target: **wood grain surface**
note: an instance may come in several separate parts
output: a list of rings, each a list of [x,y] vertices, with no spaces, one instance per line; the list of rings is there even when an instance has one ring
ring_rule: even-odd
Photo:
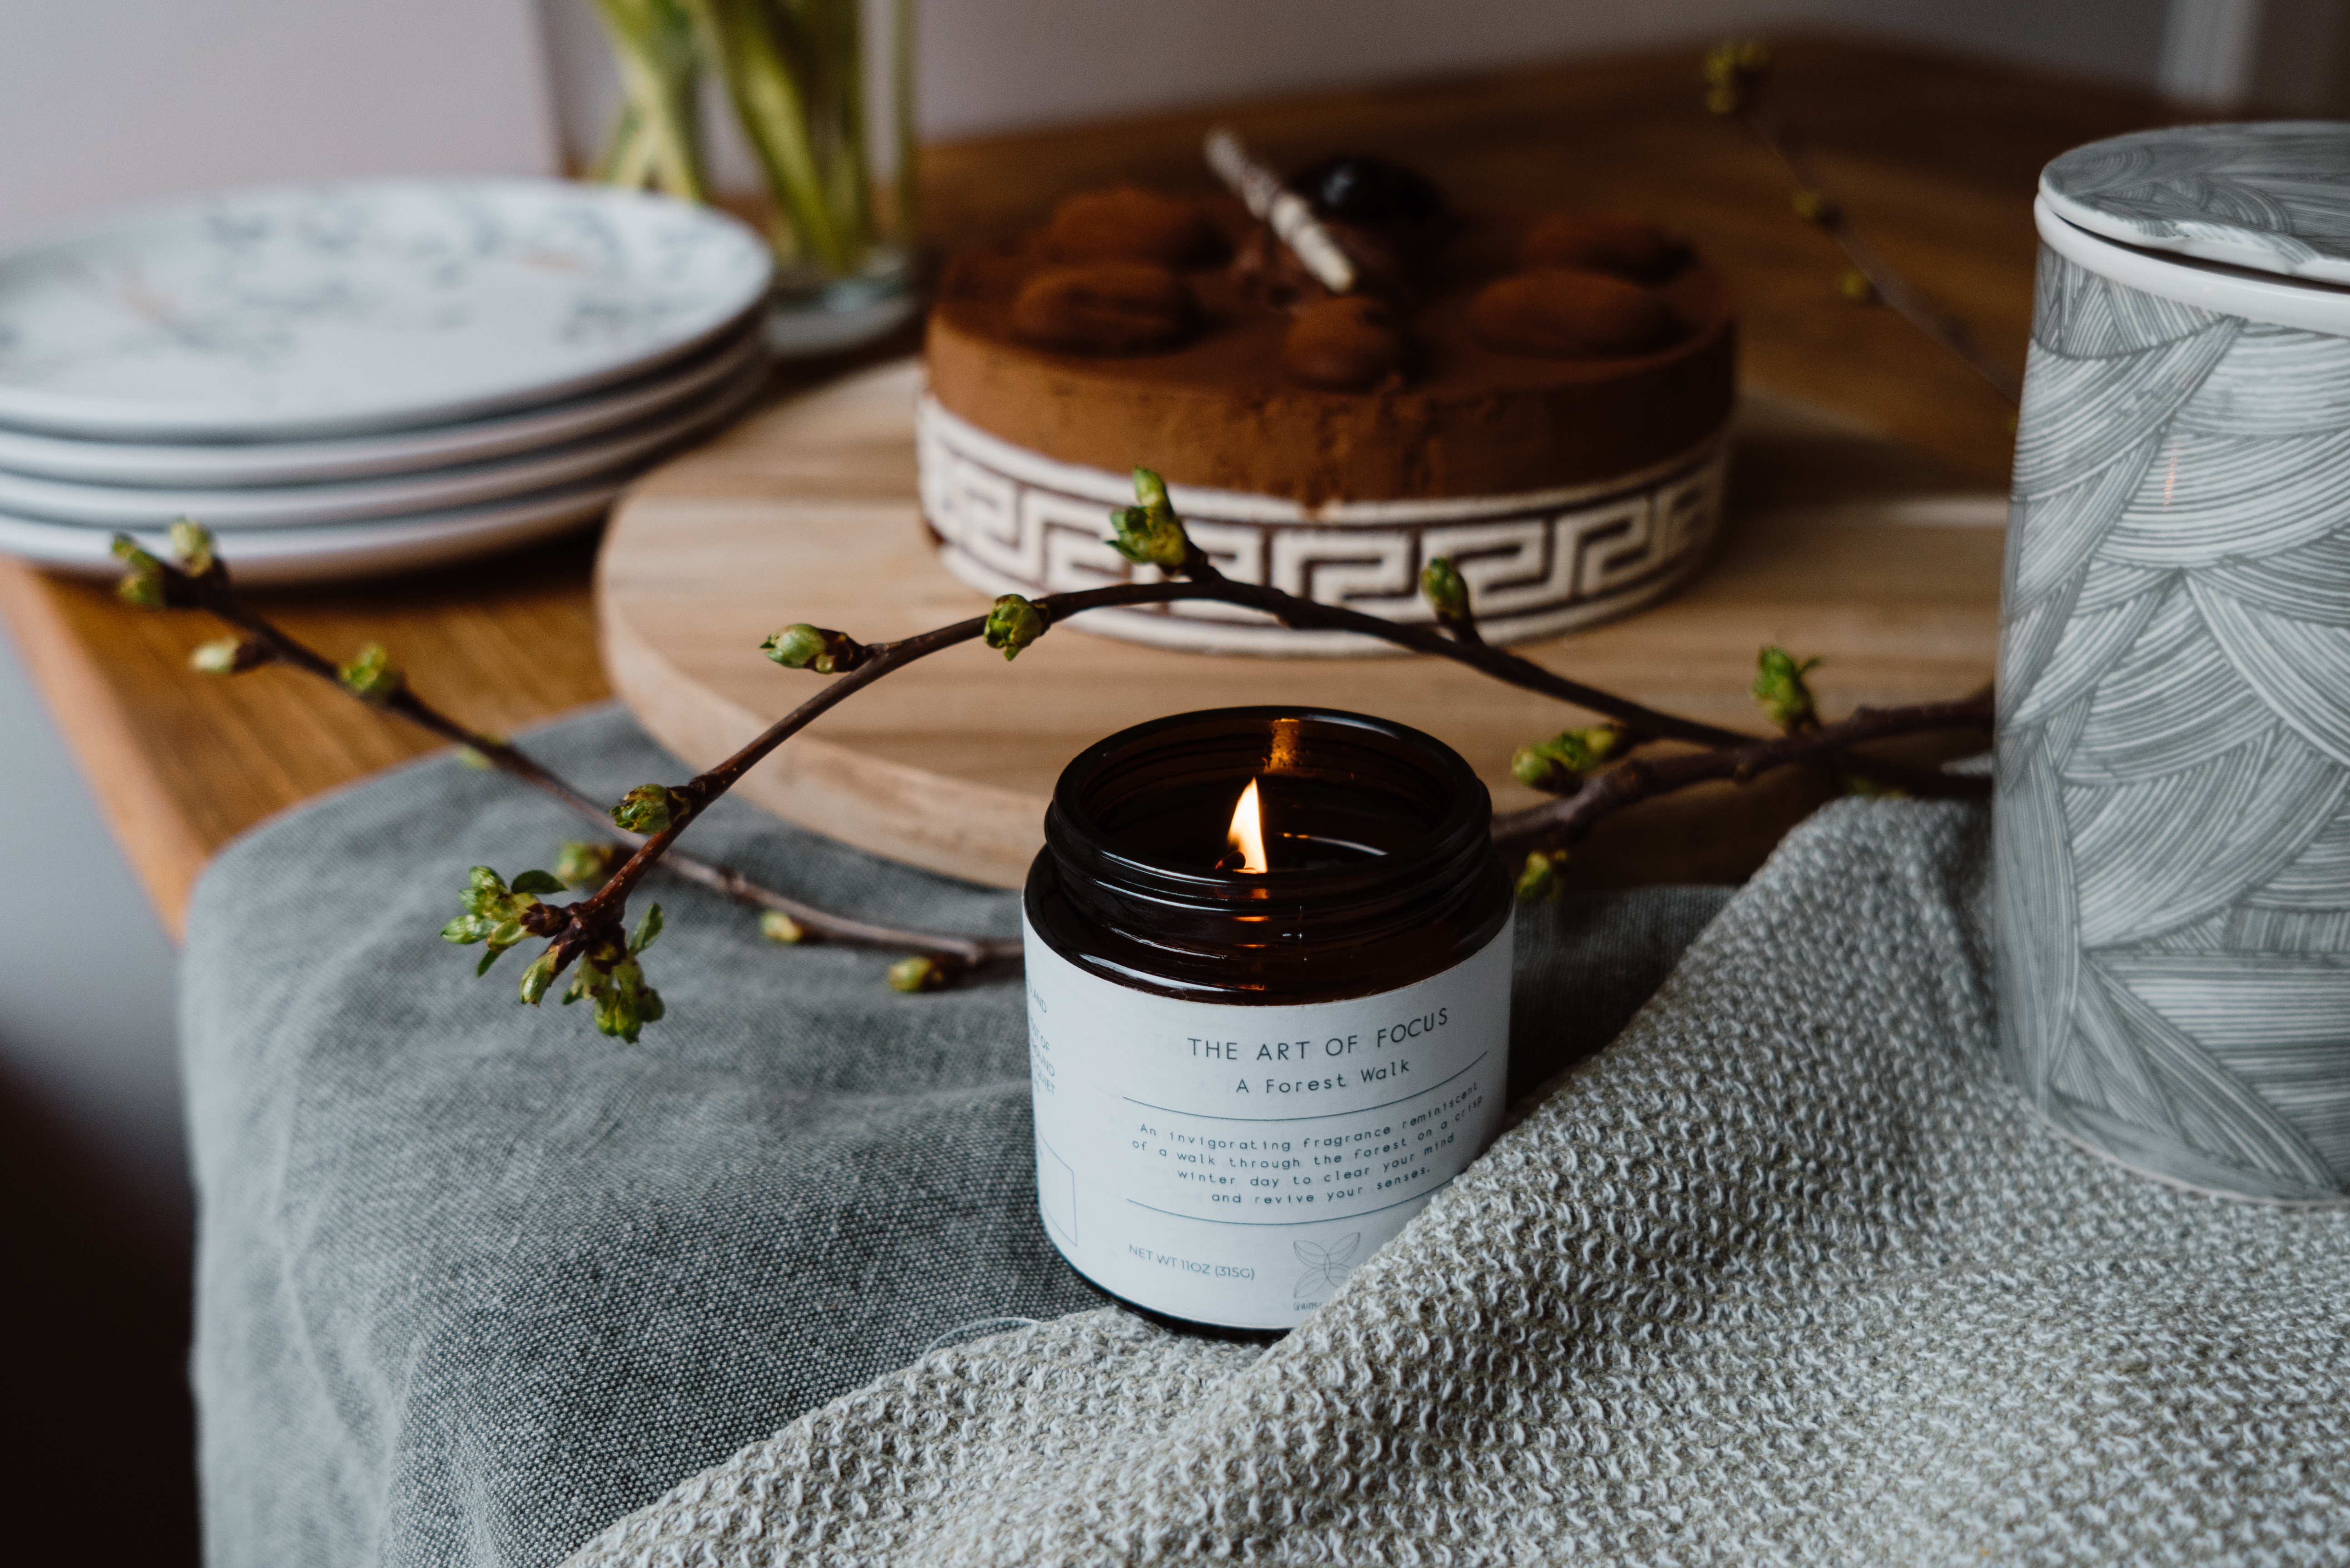
[[[1794,219],[1785,179],[1738,128],[1703,114],[1696,78],[1701,39],[1681,47],[1045,130],[923,149],[925,228],[935,244],[955,244],[1035,223],[1063,193],[1121,179],[1203,190],[1198,137],[1211,119],[1232,119],[1270,157],[1287,161],[1345,148],[1392,153],[1427,170],[1466,201],[1607,204],[1655,214],[1687,230],[1730,277],[1741,299],[1743,362],[1753,379],[1949,464],[1950,488],[2001,488],[2012,440],[2007,409],[1964,369],[1887,311],[1852,307],[1835,290],[1842,264],[1827,238]],[[0,610],[158,904],[174,924],[195,869],[222,842],[271,813],[432,745],[277,670],[222,683],[186,673],[181,655],[212,628],[123,609],[99,589],[0,561]],[[2028,323],[2034,249],[2029,205],[2039,166],[2071,145],[2174,118],[2154,99],[2092,84],[1853,40],[1802,36],[1779,41],[1779,100],[1860,224],[1893,261],[1971,323],[1994,351],[2020,358]],[[272,608],[331,649],[384,639],[426,692],[470,721],[513,727],[604,696],[588,602],[589,546],[577,542],[516,557],[396,581],[272,596]],[[1841,454],[1865,464],[1892,450],[1866,446]]]
[[[916,511],[912,410],[920,369],[910,361],[865,372],[773,409],[647,479],[615,513],[597,574],[598,614],[608,674],[633,713],[660,742],[697,768],[718,763],[813,692],[822,677],[776,669],[756,649],[778,625],[805,620],[880,641],[983,614],[989,601],[939,566]],[[996,886],[1017,886],[1040,845],[1045,801],[1065,761],[1102,736],[1164,713],[1225,705],[1286,701],[1369,712],[1424,728],[1463,753],[1506,810],[1541,798],[1509,775],[1513,749],[1591,717],[1435,659],[1266,659],[1171,652],[1087,634],[1081,618],[1035,644],[1012,666],[977,642],[932,656],[837,707],[747,775],[736,791],[785,817],[878,853]],[[1777,641],[1825,661],[1814,685],[1831,711],[1961,696],[1991,680],[2004,499],[1953,487],[1954,466],[1780,398],[1750,394],[1734,440],[1732,500],[1722,548],[1703,576],[1669,601],[1612,624],[1521,648],[1539,663],[1650,704],[1729,726],[1758,727],[1749,685],[1760,645]],[[1608,824],[1576,862],[1579,880],[1721,880],[1742,876],[1828,784],[1794,774],[1717,824],[1686,804]]]

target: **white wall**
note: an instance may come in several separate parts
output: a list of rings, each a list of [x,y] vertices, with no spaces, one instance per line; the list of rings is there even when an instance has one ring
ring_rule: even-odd
[[[0,0],[0,240],[95,210],[230,184],[350,174],[552,171],[558,155],[531,0]]]
[[[1815,26],[1871,32],[2142,86],[2154,83],[2168,6],[2178,4],[2261,5],[2261,0],[1663,0],[1639,6],[1599,0],[923,0],[918,8],[920,122],[928,137],[958,137],[1154,109],[1748,32]],[[592,158],[618,99],[590,0],[540,0],[563,145],[576,165]],[[752,177],[719,116],[711,119],[722,179]],[[2272,4],[2336,5],[2341,0],[2272,0]]]

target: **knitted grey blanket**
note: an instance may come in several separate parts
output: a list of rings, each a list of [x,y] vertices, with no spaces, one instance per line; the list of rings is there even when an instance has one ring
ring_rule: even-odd
[[[1377,1563],[2350,1562],[2350,1214],[2236,1205],[2155,1184],[2082,1151],[2036,1122],[1992,1074],[1983,918],[1986,815],[1977,807],[1847,802],[1813,819],[1706,932],[1623,1039],[1576,1072],[1296,1332],[1268,1352],[1176,1336],[1101,1309],[938,1352],[794,1422],[611,1527],[572,1559],[576,1564]]]
[[[676,884],[660,887],[670,931],[647,961],[670,1012],[633,1049],[594,1034],[577,1010],[516,1006],[519,955],[476,981],[472,950],[439,941],[469,865],[541,867],[583,826],[529,791],[438,758],[280,816],[224,852],[202,879],[190,915],[182,1031],[200,1198],[197,1377],[207,1558],[213,1568],[542,1568],[693,1472],[915,1358],[946,1330],[988,1316],[1055,1317],[1098,1302],[1054,1254],[1036,1219],[1024,1016],[1016,971],[934,995],[898,996],[881,983],[889,954],[764,943],[746,912]],[[1519,923],[1513,1079],[1525,1086],[1610,1040],[1725,898],[1721,889],[1652,889],[1531,910]],[[692,842],[783,888],[879,919],[1006,935],[1018,929],[1015,898],[885,863],[723,801]],[[608,711],[532,736],[540,755],[604,794],[687,772]]]

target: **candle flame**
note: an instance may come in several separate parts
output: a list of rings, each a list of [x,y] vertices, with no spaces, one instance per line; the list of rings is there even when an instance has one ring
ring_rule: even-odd
[[[1228,843],[1242,855],[1242,871],[1262,874],[1269,871],[1269,863],[1265,853],[1262,807],[1256,781],[1253,778],[1239,798],[1228,832]]]

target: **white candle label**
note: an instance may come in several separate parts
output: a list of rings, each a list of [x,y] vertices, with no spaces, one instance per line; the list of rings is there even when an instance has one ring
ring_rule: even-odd
[[[1297,1005],[1243,1005],[1180,1000],[1128,989],[1076,968],[1027,928],[1025,947],[1040,1209],[1049,1236],[1076,1269],[1116,1295],[1171,1316],[1225,1326],[1281,1329],[1296,1324],[1485,1147],[1504,1110],[1513,917],[1480,951],[1440,973],[1398,990],[1336,1002]]]

